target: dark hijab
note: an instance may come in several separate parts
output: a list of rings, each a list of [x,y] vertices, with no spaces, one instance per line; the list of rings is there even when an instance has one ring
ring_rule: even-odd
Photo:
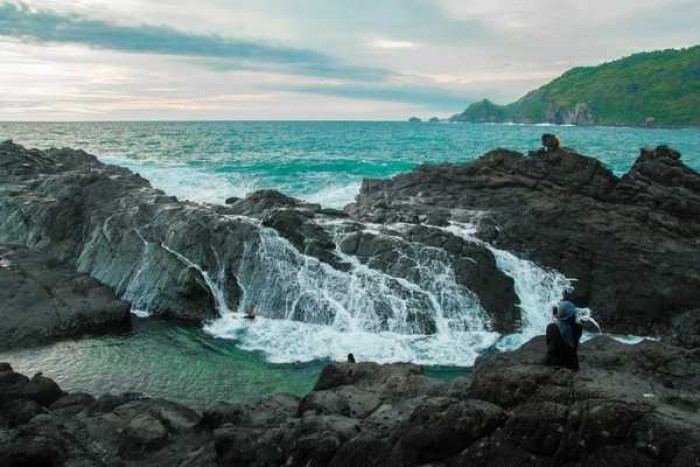
[[[575,349],[577,345],[574,335],[573,326],[576,319],[576,308],[573,303],[566,301],[562,301],[558,304],[555,322],[557,326],[563,342],[568,346]]]

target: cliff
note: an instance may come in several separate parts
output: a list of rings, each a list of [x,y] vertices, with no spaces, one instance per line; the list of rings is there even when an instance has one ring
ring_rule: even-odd
[[[547,84],[527,94],[516,102],[502,106],[484,100],[472,104],[463,112],[450,118],[453,122],[497,122],[542,123],[586,125],[670,126],[679,127],[700,126],[700,45],[685,49],[674,49],[636,54],[597,66],[574,68]]]

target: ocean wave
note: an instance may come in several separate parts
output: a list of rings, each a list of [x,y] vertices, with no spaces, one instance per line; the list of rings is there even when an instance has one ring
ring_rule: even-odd
[[[329,207],[339,209],[352,202],[353,202],[360,189],[361,182],[359,181],[358,181],[337,185],[330,185],[310,194],[300,196],[303,200],[313,203],[317,203]]]
[[[223,204],[228,197],[243,197],[259,189],[268,188],[280,189],[286,194],[314,203],[333,208],[341,208],[352,202],[359,191],[361,182],[358,177],[348,181],[336,181],[338,174],[326,174],[309,177],[305,180],[292,177],[288,177],[296,183],[291,186],[280,185],[279,177],[272,174],[268,177],[254,176],[233,171],[214,171],[212,165],[201,163],[184,165],[167,161],[147,160],[139,160],[109,156],[100,158],[103,162],[127,168],[149,180],[153,186],[179,199],[202,203]]]

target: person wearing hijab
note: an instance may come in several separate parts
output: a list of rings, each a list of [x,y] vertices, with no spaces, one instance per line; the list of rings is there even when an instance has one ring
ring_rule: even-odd
[[[568,301],[562,301],[556,306],[552,308],[554,321],[547,326],[546,331],[546,338],[547,350],[544,365],[553,366],[561,366],[575,371],[579,371],[579,363],[577,351],[579,342],[582,334],[582,327],[576,318],[577,310],[574,304]]]

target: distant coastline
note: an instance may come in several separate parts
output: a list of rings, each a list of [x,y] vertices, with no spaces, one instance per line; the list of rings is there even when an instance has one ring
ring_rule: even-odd
[[[594,126],[667,128],[700,128],[700,49],[700,45],[684,49],[674,49],[636,54],[597,66],[573,68],[549,83],[528,93],[517,101],[502,106],[486,98],[471,104],[463,111],[448,118],[451,122],[536,124],[543,123]]]

